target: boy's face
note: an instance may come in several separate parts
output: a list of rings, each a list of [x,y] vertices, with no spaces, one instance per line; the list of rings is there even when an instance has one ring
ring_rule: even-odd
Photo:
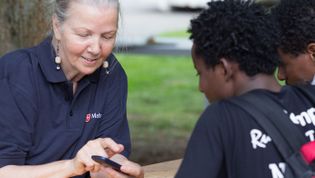
[[[310,82],[312,81],[315,73],[315,63],[310,56],[310,54],[306,53],[300,54],[296,56],[292,54],[285,53],[280,49],[278,49],[278,53],[281,59],[281,65],[279,66],[278,75],[278,79],[281,80],[285,80],[287,84],[292,85],[303,83]]]
[[[224,69],[221,64],[219,64],[213,67],[208,68],[205,63],[202,57],[196,55],[195,52],[194,46],[193,45],[192,52],[192,57],[194,65],[195,68],[199,77],[199,90],[203,93],[204,93],[207,98],[209,102],[211,102],[219,100],[233,96],[233,90],[230,84],[229,85],[225,78],[225,73]]]

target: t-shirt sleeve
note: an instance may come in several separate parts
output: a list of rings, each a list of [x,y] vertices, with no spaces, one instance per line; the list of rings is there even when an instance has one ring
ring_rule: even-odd
[[[8,81],[4,78],[0,80],[0,94],[1,92],[0,101],[0,126],[1,130],[0,139],[0,167],[7,165],[23,165],[28,151],[31,145],[32,141],[31,134],[32,136],[32,122],[28,119],[33,118],[34,112],[34,105],[28,102],[22,92],[18,92],[18,89],[9,85]]]
[[[110,87],[108,91],[109,93],[107,99],[105,108],[104,115],[106,119],[103,119],[99,126],[97,138],[102,137],[107,137],[111,138],[116,142],[124,145],[124,150],[122,154],[127,157],[129,156],[131,149],[131,145],[129,129],[127,118],[126,110],[127,94],[127,77],[125,73],[120,64],[116,64],[116,69],[113,73],[109,74],[115,77],[109,78],[110,82]]]
[[[224,172],[222,169],[224,163],[223,144],[221,140],[220,122],[217,121],[219,116],[218,112],[216,112],[214,104],[212,106],[207,108],[201,116],[196,125],[190,139],[181,165],[176,175],[176,178],[189,178],[193,177],[204,178],[217,178],[221,177]]]

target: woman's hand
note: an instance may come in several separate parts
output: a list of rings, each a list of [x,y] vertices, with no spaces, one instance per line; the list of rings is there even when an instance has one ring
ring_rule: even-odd
[[[128,160],[127,158],[122,155],[118,154],[117,154],[110,158],[114,161],[122,165],[121,167],[121,171],[124,173],[121,173],[109,167],[102,167],[99,172],[95,173],[91,173],[91,178],[101,178],[105,176],[107,177],[105,178],[128,178],[132,177],[137,178],[144,178],[144,172],[141,166],[138,164]]]
[[[72,164],[72,168],[75,175],[81,175],[89,171],[93,173],[93,172],[97,172],[101,169],[101,165],[98,163],[92,160],[91,156],[93,155],[97,155],[106,157],[110,157],[114,155],[115,154],[122,152],[124,148],[122,144],[118,144],[111,139],[109,138],[97,138],[99,139],[92,140],[90,141],[79,150],[75,158],[71,160]]]

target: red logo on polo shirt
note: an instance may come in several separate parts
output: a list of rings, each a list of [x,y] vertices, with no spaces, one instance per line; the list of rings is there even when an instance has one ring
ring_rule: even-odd
[[[86,123],[90,121],[91,119],[91,114],[87,114],[85,120]]]
[[[93,119],[101,119],[102,118],[102,114],[100,113],[88,113],[87,115],[86,113],[85,122],[87,123],[91,121]]]

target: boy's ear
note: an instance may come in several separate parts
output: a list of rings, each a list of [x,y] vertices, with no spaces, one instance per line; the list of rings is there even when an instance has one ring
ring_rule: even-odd
[[[223,73],[225,80],[226,81],[232,80],[231,79],[234,74],[233,66],[232,63],[225,58],[221,58],[220,60],[220,64],[223,70]]]
[[[310,55],[311,59],[315,62],[315,43],[310,43],[307,45],[307,49],[306,52]]]

